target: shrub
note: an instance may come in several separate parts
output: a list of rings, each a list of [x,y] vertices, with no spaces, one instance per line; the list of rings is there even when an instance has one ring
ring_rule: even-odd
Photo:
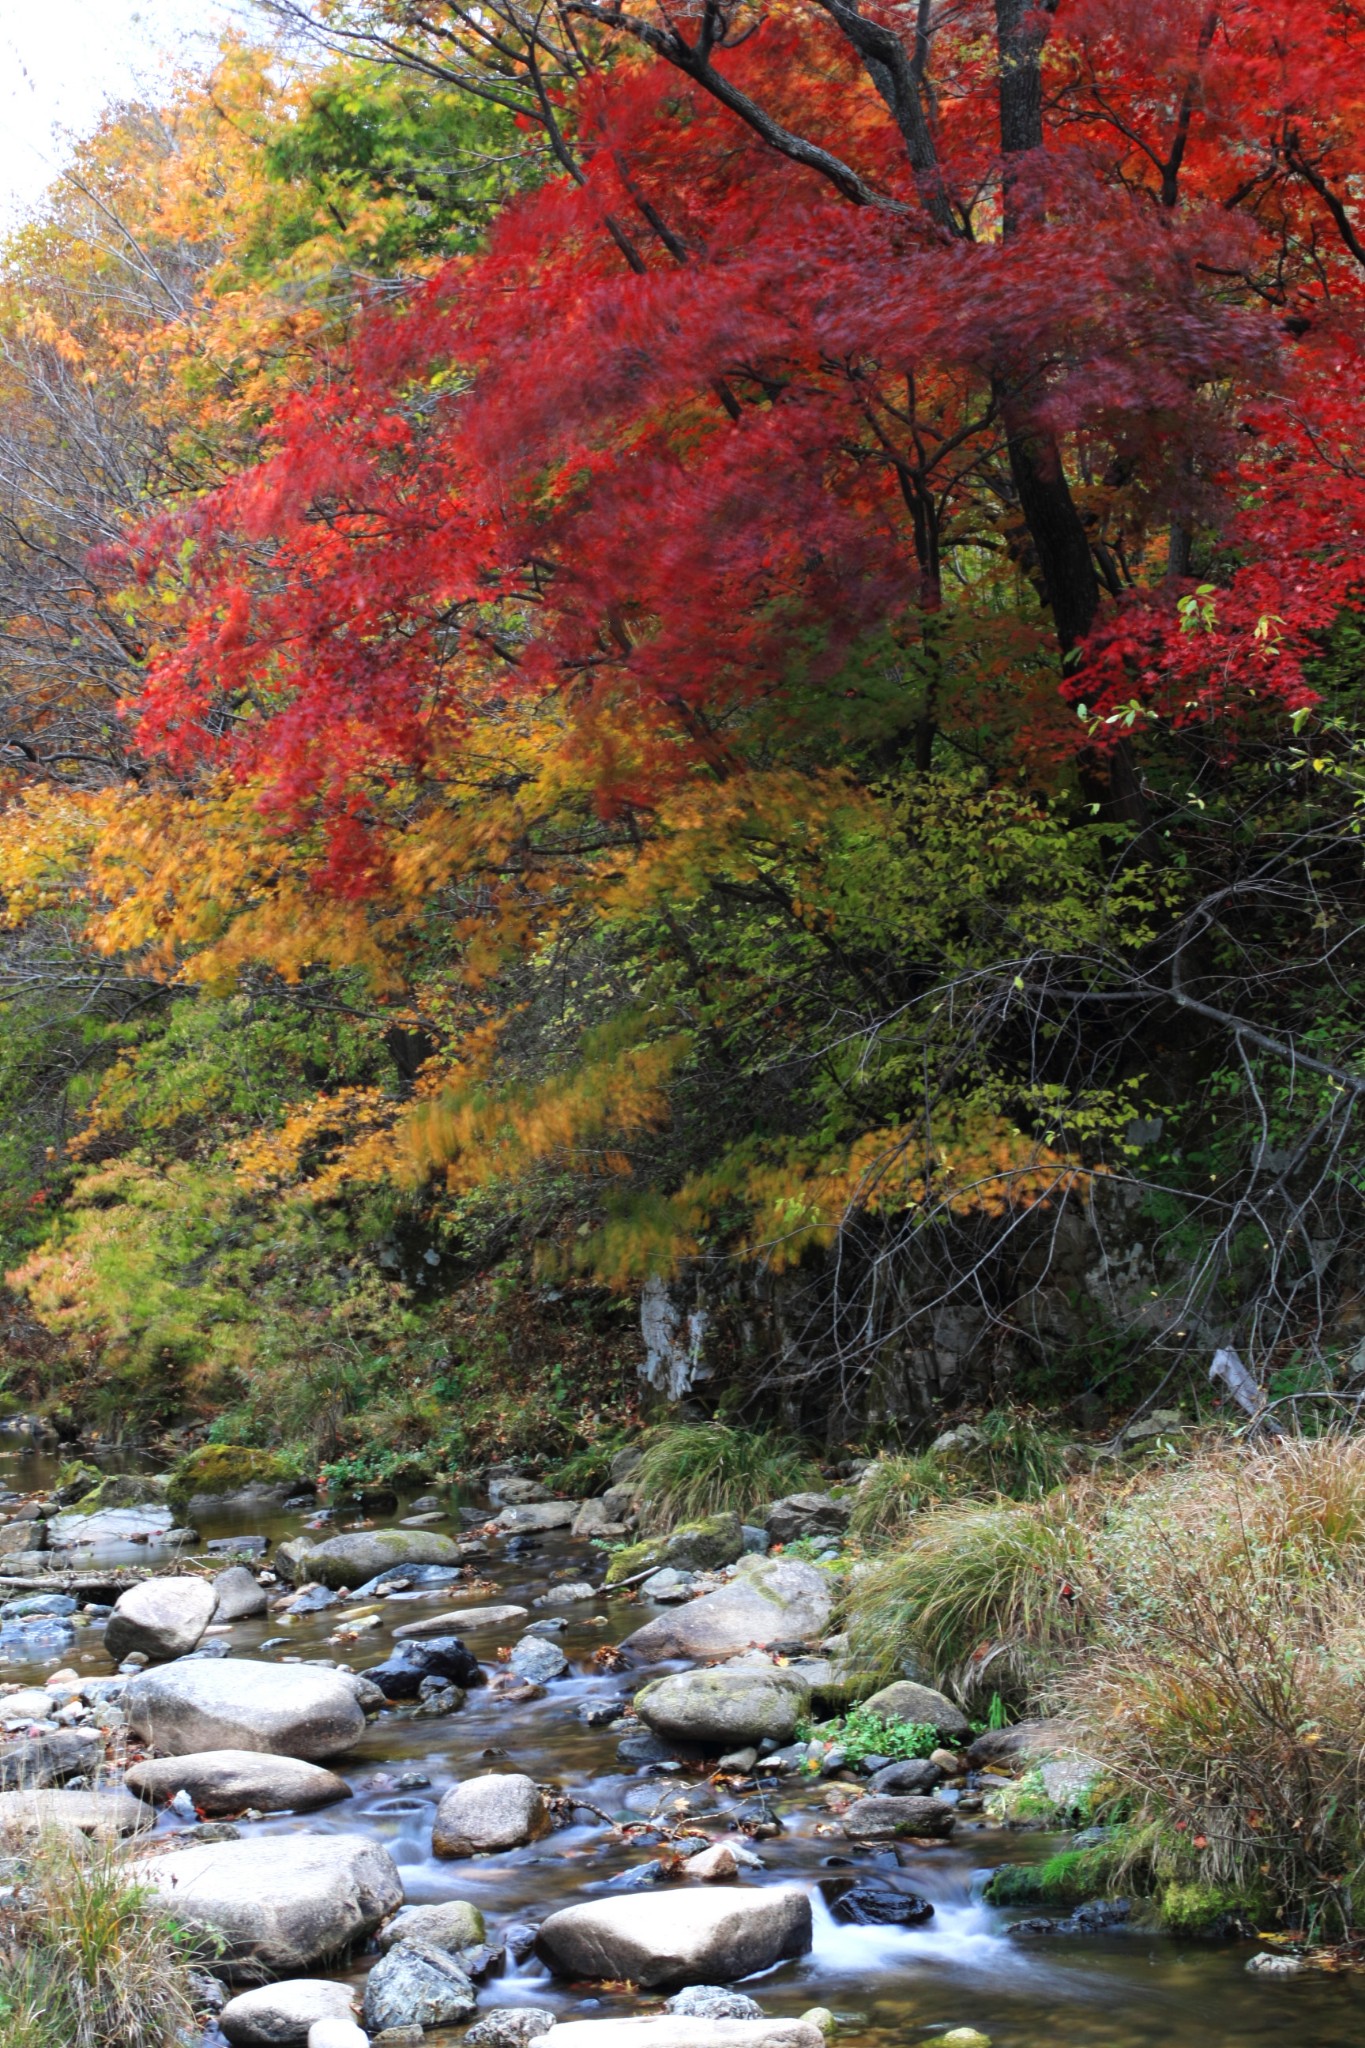
[[[818,1484],[819,1470],[797,1439],[781,1431],[737,1428],[717,1421],[676,1426],[655,1432],[646,1440],[643,1461],[635,1480],[645,1504],[641,1525],[650,1530],[665,1529],[677,1522],[699,1520],[727,1509],[744,1517],[787,1494]]]
[[[809,1725],[797,1731],[799,1738],[805,1740],[817,1739],[845,1750],[849,1764],[856,1764],[869,1756],[880,1756],[892,1761],[928,1758],[939,1745],[938,1733],[932,1725],[885,1719],[861,1706],[855,1706],[844,1715],[820,1724]]]
[[[1038,1503],[953,1504],[920,1518],[908,1545],[890,1554],[859,1578],[850,1599],[848,1617],[853,1663],[891,1674],[907,1661],[927,1661],[937,1682],[1019,1698],[1038,1686],[1064,1655],[1074,1652],[1086,1626],[1089,1540],[1069,1494],[1060,1490]]]
[[[112,1848],[51,1835],[24,1853],[23,1883],[0,1908],[0,2048],[165,2048],[196,2036],[188,1984],[189,1949],[180,1929]]]

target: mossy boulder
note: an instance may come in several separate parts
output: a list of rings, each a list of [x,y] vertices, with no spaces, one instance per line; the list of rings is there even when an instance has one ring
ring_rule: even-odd
[[[128,1474],[101,1475],[98,1481],[77,1503],[76,1511],[85,1514],[114,1509],[167,1504],[168,1482],[164,1477]]]
[[[186,1513],[194,1502],[225,1502],[238,1495],[255,1495],[263,1506],[269,1494],[297,1490],[300,1482],[296,1465],[275,1453],[251,1447],[207,1444],[187,1454],[173,1469],[165,1497],[177,1515]]]
[[[98,1467],[86,1461],[76,1460],[66,1463],[59,1472],[52,1494],[60,1507],[72,1506],[101,1484],[106,1476]]]
[[[666,1535],[627,1546],[613,1555],[605,1582],[612,1586],[643,1572],[666,1567],[694,1571],[715,1569],[738,1561],[744,1550],[743,1528],[736,1513],[720,1513],[695,1523],[681,1525]]]

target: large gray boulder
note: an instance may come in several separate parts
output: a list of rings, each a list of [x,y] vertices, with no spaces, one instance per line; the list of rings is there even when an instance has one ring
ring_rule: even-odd
[[[371,1971],[365,1985],[363,2017],[366,2028],[377,2034],[389,2028],[416,2026],[428,2029],[451,2026],[471,2017],[478,2001],[470,1978],[449,1953],[424,1942],[406,1940],[393,1946]]]
[[[806,1891],[790,1886],[633,1894],[580,1904],[552,1914],[538,1929],[536,1952],[557,1974],[578,1979],[633,1980],[643,1989],[672,1989],[687,1984],[729,1982],[806,1953],[812,1944],[812,1912]]]
[[[774,1666],[765,1671],[708,1670],[676,1673],[655,1681],[635,1695],[635,1711],[645,1725],[667,1740],[716,1747],[756,1743],[768,1738],[780,1745],[790,1741],[809,1707],[810,1691],[805,1683]]]
[[[830,1577],[813,1566],[793,1560],[748,1556],[742,1559],[731,1582],[651,1621],[627,1637],[622,1647],[642,1662],[661,1662],[681,1658],[725,1658],[755,1645],[811,1639],[826,1634],[833,1605]]]
[[[575,1501],[553,1501],[542,1503],[532,1503],[504,1508],[496,1518],[496,1527],[509,1534],[548,1532],[552,1530],[572,1527],[582,1503]]]
[[[352,1746],[364,1729],[364,1716],[352,1685],[341,1674],[305,1666],[274,1666],[258,1661],[230,1658],[218,1660],[190,1660],[142,1675],[131,1683],[122,1699],[131,1732],[164,1755],[180,1756],[218,1749],[243,1749],[316,1760],[338,1755]]]
[[[180,1658],[196,1647],[214,1616],[216,1600],[212,1585],[205,1579],[187,1576],[151,1579],[129,1589],[119,1596],[104,1630],[105,1647],[116,1662],[136,1652],[155,1660]]]
[[[269,1606],[266,1591],[257,1581],[251,1571],[242,1565],[232,1565],[218,1573],[212,1582],[215,1599],[214,1620],[219,1623],[230,1623],[264,1614]]]
[[[8,1834],[31,1839],[51,1831],[69,1835],[81,1835],[102,1841],[112,1841],[144,1831],[154,1825],[150,1809],[123,1788],[91,1790],[55,1789],[18,1789],[0,1793],[0,1840]]]
[[[218,2015],[218,2026],[233,2048],[287,2048],[307,2042],[311,2026],[318,2020],[332,2018],[346,2020],[354,2017],[356,1999],[350,1987],[332,1980],[297,1978],[286,1982],[258,1987],[231,1998]]]
[[[252,1981],[265,1976],[299,1974],[373,1932],[402,1903],[402,1884],[391,1856],[381,1844],[357,1833],[273,1834],[232,1841],[198,1844],[140,1866],[139,1875],[173,1909],[178,1920],[216,1935],[222,1945],[214,1969],[234,1981]]]
[[[794,1494],[777,1501],[770,1507],[765,1518],[765,1530],[771,1542],[785,1544],[807,1536],[840,1536],[847,1529],[851,1514],[850,1504],[836,1499],[826,1493],[808,1491]]]
[[[658,2017],[632,2017],[559,2023],[540,2038],[544,2048],[826,2048],[824,2036],[811,2021],[790,2018],[710,2019],[670,2014]]]
[[[342,1534],[316,1544],[304,1545],[301,1540],[279,1546],[274,1556],[281,1575],[297,1585],[311,1579],[333,1590],[357,1587],[391,1569],[407,1565],[457,1565],[461,1556],[454,1539],[429,1530],[391,1528]]]
[[[971,1738],[972,1729],[963,1711],[944,1695],[929,1686],[907,1680],[901,1680],[885,1687],[864,1702],[865,1711],[887,1721],[895,1720],[933,1727],[943,1740],[963,1741]]]
[[[239,1813],[252,1808],[260,1812],[309,1811],[351,1796],[348,1784],[333,1772],[299,1759],[244,1750],[224,1749],[139,1762],[125,1773],[129,1790],[155,1803],[166,1804],[183,1788],[199,1812],[212,1816]]]
[[[450,1789],[440,1801],[433,1829],[433,1851],[437,1856],[452,1858],[505,1851],[541,1837],[551,1829],[550,1813],[534,1780],[520,1773],[491,1773],[470,1779]]]

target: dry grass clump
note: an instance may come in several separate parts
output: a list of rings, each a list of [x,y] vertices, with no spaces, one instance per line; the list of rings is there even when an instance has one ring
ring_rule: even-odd
[[[21,1873],[16,1892],[0,1906],[0,2048],[169,2048],[197,2037],[188,1985],[189,1952],[177,1927],[153,1894],[140,1885],[115,1848],[55,1832],[16,1850]]]
[[[718,1421],[665,1428],[650,1434],[635,1482],[644,1503],[640,1525],[648,1533],[730,1510],[744,1518],[782,1496],[820,1485],[820,1470],[796,1438],[777,1430],[736,1428]]]

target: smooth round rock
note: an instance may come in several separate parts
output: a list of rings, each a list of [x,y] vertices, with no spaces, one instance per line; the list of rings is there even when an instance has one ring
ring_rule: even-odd
[[[509,1661],[511,1670],[530,1683],[545,1684],[564,1676],[568,1668],[568,1660],[563,1651],[540,1635],[527,1634],[513,1647]]]
[[[380,1948],[386,1949],[401,1941],[416,1941],[453,1953],[478,1946],[486,1940],[485,1918],[477,1906],[461,1899],[441,1902],[406,1906],[383,1930],[379,1937]]]
[[[314,2022],[331,2018],[354,2021],[355,2001],[349,1987],[331,1980],[301,1978],[248,1990],[231,1999],[220,2012],[217,2023],[233,2048],[289,2048],[307,2041]]]
[[[268,1608],[267,1594],[249,1569],[242,1565],[232,1565],[218,1573],[212,1582],[215,1599],[214,1620],[219,1623],[231,1623],[265,1614]]]
[[[147,1760],[130,1767],[125,1777],[129,1789],[142,1797],[164,1805],[183,1788],[201,1813],[214,1816],[243,1812],[249,1808],[262,1812],[309,1811],[351,1796],[350,1787],[338,1775],[308,1761],[247,1750],[217,1750],[162,1759]]]
[[[554,1913],[539,1927],[536,1952],[557,1974],[579,1979],[633,1980],[643,1989],[673,1989],[691,1983],[731,1982],[808,1952],[812,1943],[812,1910],[807,1892],[791,1885],[631,1895],[580,1904]]]
[[[731,1582],[652,1620],[626,1638],[621,1648],[640,1663],[662,1662],[680,1658],[729,1657],[758,1644],[815,1639],[827,1632],[832,1610],[832,1582],[827,1574],[799,1561],[752,1556],[742,1559]]]
[[[222,1947],[214,1969],[234,1980],[300,1974],[373,1932],[401,1904],[404,1888],[388,1850],[369,1837],[351,1833],[280,1834],[196,1845],[146,1863],[141,1873],[181,1920],[219,1935]]]
[[[315,1760],[348,1750],[364,1730],[364,1715],[352,1686],[342,1674],[305,1666],[277,1666],[258,1661],[228,1658],[214,1661],[191,1660],[134,1678],[122,1700],[132,1734],[166,1755],[183,1755],[218,1749],[243,1749]]]
[[[642,1689],[635,1697],[635,1710],[646,1726],[667,1739],[721,1747],[770,1740],[780,1745],[790,1741],[810,1706],[809,1687],[773,1666],[767,1672],[718,1670],[673,1673]]]
[[[355,1588],[393,1568],[408,1565],[458,1565],[461,1556],[455,1540],[431,1530],[390,1529],[345,1533],[314,1544],[291,1543],[275,1552],[276,1562],[294,1584],[311,1579],[333,1590],[343,1587]]]
[[[138,1652],[155,1661],[182,1657],[196,1647],[214,1616],[215,1597],[212,1585],[204,1579],[192,1577],[172,1577],[148,1580],[125,1591],[117,1601],[104,1630],[105,1647],[116,1662]]]
[[[142,1802],[121,1788],[86,1791],[48,1788],[0,1792],[0,1838],[9,1833],[32,1839],[50,1830],[70,1835],[81,1835],[97,1840],[112,1841],[144,1831],[153,1825],[153,1816]]]
[[[452,1788],[440,1801],[433,1831],[433,1852],[440,1857],[461,1857],[507,1850],[543,1836],[551,1826],[549,1812],[534,1780],[520,1773],[496,1773],[478,1776]]]

